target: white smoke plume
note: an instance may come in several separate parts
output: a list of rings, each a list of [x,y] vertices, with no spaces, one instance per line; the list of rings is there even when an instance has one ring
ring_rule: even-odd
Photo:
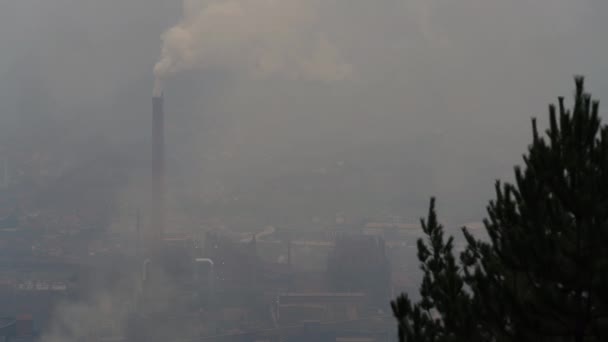
[[[130,297],[124,296],[119,296],[115,293],[99,293],[86,301],[65,303],[59,305],[53,315],[50,328],[41,338],[41,342],[73,342],[89,340],[94,340],[101,334],[112,337],[125,335],[127,321],[130,308],[126,304]]]
[[[154,69],[156,79],[155,93],[160,95],[163,79],[174,73],[196,69],[217,68],[243,73],[250,77],[269,77],[276,76],[291,79],[301,79],[327,82],[346,79],[352,74],[352,66],[342,59],[338,50],[322,30],[319,22],[320,0],[183,0],[183,16],[180,22],[162,35],[162,50],[161,57]]]

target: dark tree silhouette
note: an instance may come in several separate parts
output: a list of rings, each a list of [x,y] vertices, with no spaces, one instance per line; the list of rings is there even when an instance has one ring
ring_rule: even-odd
[[[559,106],[549,106],[550,122],[545,138],[539,136],[535,120],[532,121],[533,139],[524,160],[524,167],[515,167],[515,184],[496,182],[496,197],[488,206],[488,217],[484,222],[489,238],[486,242],[476,238],[464,227],[467,246],[456,263],[452,247],[452,239],[444,240],[442,227],[437,223],[433,203],[423,228],[429,242],[419,241],[418,249],[424,277],[421,289],[422,301],[413,305],[405,294],[398,298],[392,304],[394,314],[398,321],[401,341],[608,341],[608,126],[602,125],[598,113],[599,104],[584,91],[584,79],[577,76],[573,110],[565,110],[564,98],[559,98]]]

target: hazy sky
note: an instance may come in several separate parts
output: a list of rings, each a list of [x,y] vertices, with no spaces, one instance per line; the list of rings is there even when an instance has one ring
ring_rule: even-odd
[[[259,194],[259,203],[268,198],[303,198],[296,202],[304,213],[315,212],[314,196],[325,197],[326,188],[306,187],[310,175],[338,173],[335,177],[347,190],[330,190],[344,196],[344,201],[365,206],[367,200],[378,208],[403,206],[402,211],[414,219],[423,214],[428,196],[437,195],[443,215],[459,220],[478,219],[493,190],[493,179],[509,177],[530,139],[530,116],[546,120],[547,104],[559,95],[571,95],[573,74],[588,75],[588,87],[598,99],[608,99],[608,23],[608,2],[598,0],[212,0],[156,0],[4,0],[0,2],[0,114],[6,131],[25,135],[32,126],[56,123],[58,131],[77,136],[95,136],[129,146],[145,143],[148,136],[154,65],[166,57],[172,67],[164,74],[168,122],[169,156],[175,184],[189,189],[193,197],[214,192],[214,183],[238,193],[247,190]],[[335,210],[349,210],[349,204],[335,197]]]

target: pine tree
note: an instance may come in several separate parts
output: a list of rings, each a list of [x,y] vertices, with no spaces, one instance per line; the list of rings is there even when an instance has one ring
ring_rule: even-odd
[[[454,341],[472,342],[481,340],[478,335],[471,297],[467,291],[461,269],[453,253],[453,238],[444,239],[444,233],[443,226],[438,223],[435,208],[435,200],[431,199],[429,212],[426,220],[421,220],[422,229],[427,237],[426,243],[423,239],[417,240],[418,255],[423,273],[423,278],[420,291],[423,300],[413,305],[407,295],[403,294],[391,303],[393,312],[399,323],[399,335],[400,341],[416,341],[423,342]]]
[[[450,240],[444,241],[442,228],[436,224],[433,203],[424,231],[430,242],[430,255],[424,242],[419,242],[419,256],[424,274],[421,290],[422,301],[413,306],[405,295],[392,302],[394,313],[399,323],[401,341],[603,341],[608,340],[608,126],[602,125],[598,113],[599,105],[584,90],[584,79],[577,76],[573,110],[565,110],[564,98],[559,98],[559,106],[549,106],[550,124],[545,138],[539,136],[535,120],[532,121],[533,140],[524,159],[524,166],[515,168],[515,184],[496,182],[496,198],[488,205],[488,217],[484,222],[489,239],[485,241],[477,239],[467,230],[463,230],[468,245],[457,264],[454,260]],[[435,310],[437,319],[431,319],[429,308]]]

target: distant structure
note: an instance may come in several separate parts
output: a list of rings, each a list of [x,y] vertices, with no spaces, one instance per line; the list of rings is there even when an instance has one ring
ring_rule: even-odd
[[[363,292],[367,294],[378,303],[387,303],[389,299],[391,272],[386,250],[385,241],[380,237],[361,235],[341,235],[336,237],[334,250],[330,254],[327,263],[328,279],[331,290],[337,292]]]
[[[0,335],[3,341],[13,341],[11,340],[20,341],[29,341],[33,340],[34,336],[33,325],[33,321],[32,316],[28,314],[29,315],[20,315],[15,318],[5,317],[0,317]]]
[[[225,290],[241,292],[256,289],[259,284],[260,278],[260,262],[257,251],[257,247],[255,238],[246,243],[241,243],[235,242],[224,236],[210,232],[206,234],[204,248],[204,257],[212,259],[217,266],[215,269],[216,283],[217,288],[221,288]]]
[[[150,237],[157,241],[163,238],[165,224],[165,181],[164,130],[164,96],[161,94],[153,97],[152,138],[152,181],[151,208]]]

